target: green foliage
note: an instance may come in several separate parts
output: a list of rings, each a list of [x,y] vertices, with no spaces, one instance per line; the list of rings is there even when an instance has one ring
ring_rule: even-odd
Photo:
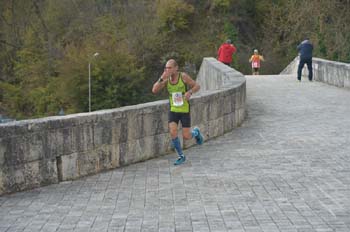
[[[25,106],[25,102],[20,90],[20,87],[13,85],[9,83],[0,83],[0,91],[1,107],[5,109],[7,114],[17,118],[22,116],[21,115],[21,111],[24,107]]]
[[[323,58],[350,62],[350,26],[349,1],[333,0],[313,0],[301,2],[297,0],[211,0],[205,1],[171,0],[141,0],[127,1],[105,0],[40,0],[0,0],[0,112],[10,117],[20,119],[56,115],[62,107],[66,114],[88,111],[88,64],[91,63],[92,97],[92,110],[118,107],[167,97],[165,95],[155,96],[150,93],[152,85],[162,72],[166,61],[170,58],[176,58],[181,69],[187,72],[194,78],[204,57],[215,57],[219,45],[228,38],[232,39],[238,50],[234,58],[234,67],[245,73],[250,73],[249,57],[254,48],[258,48],[265,58],[261,71],[265,73],[279,73],[297,54],[296,47],[305,36],[310,37],[315,47],[315,56]],[[92,58],[97,51],[100,56]]]
[[[229,38],[233,41],[237,41],[238,35],[237,29],[235,27],[231,22],[226,21],[224,24],[224,28],[223,29],[225,34],[227,38]]]
[[[232,1],[228,0],[213,0],[214,9],[215,8],[228,8],[230,6],[230,2]]]
[[[19,82],[25,84],[23,85],[29,84],[30,86],[40,84],[40,82],[44,80],[48,73],[47,57],[45,55],[45,48],[43,47],[44,41],[32,28],[28,28],[27,32],[24,37],[25,42],[23,46],[17,53],[17,62],[15,62],[14,71],[15,69],[15,75],[18,79]]]
[[[50,89],[45,86],[46,87],[39,87],[31,90],[28,94],[28,99],[27,97],[28,102],[27,104],[32,106],[33,107],[32,111],[35,112],[35,117],[42,117],[48,115],[54,115],[58,113],[59,105],[59,103],[55,97],[50,90]]]
[[[326,55],[327,57],[327,49],[325,43],[324,35],[320,33],[318,35],[318,53],[325,57]]]
[[[106,53],[105,57],[101,57],[101,60],[96,62],[96,66],[92,76],[92,90],[93,96],[92,105],[92,109],[116,108],[117,107],[135,104],[142,102],[142,96],[140,93],[143,88],[145,77],[144,79],[143,70],[136,67],[136,58],[126,53],[116,51],[110,54]]]
[[[191,17],[194,11],[193,5],[188,4],[181,0],[159,0],[157,4],[157,14],[159,18],[159,23],[165,32],[174,32],[181,31],[189,29]]]

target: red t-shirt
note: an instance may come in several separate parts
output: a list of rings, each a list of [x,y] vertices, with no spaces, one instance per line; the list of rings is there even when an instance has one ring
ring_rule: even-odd
[[[231,63],[232,61],[232,55],[236,52],[236,48],[231,44],[226,43],[221,45],[218,51],[218,60],[224,63]]]

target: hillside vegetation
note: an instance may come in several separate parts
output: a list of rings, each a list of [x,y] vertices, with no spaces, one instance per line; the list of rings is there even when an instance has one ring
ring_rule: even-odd
[[[178,61],[182,69],[195,77],[203,57],[216,57],[216,52],[221,43],[228,38],[232,39],[238,50],[234,57],[233,67],[246,74],[250,74],[249,57],[255,47],[263,54],[266,60],[261,70],[261,74],[277,74],[297,55],[296,45],[307,36],[315,45],[315,56],[327,59],[350,62],[350,0],[311,0],[307,1],[293,0],[99,0],[0,0],[0,113],[17,119],[32,118],[54,115],[62,108],[66,114],[88,111],[88,64],[91,63],[92,97],[92,110],[112,108],[155,100],[166,96],[153,96],[150,91],[152,84],[159,76],[167,59],[174,58]],[[93,56],[98,51],[99,56]]]

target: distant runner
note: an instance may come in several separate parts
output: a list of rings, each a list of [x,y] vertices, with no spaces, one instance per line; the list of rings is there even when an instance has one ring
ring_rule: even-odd
[[[249,60],[250,64],[251,62],[252,68],[252,75],[259,75],[259,68],[260,70],[261,61],[264,61],[264,59],[262,55],[259,55],[257,48],[256,50],[255,48],[254,53]]]

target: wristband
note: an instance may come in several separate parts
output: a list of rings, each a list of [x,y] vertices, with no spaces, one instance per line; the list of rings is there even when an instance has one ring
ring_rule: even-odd
[[[164,80],[160,77],[157,82],[160,83]]]

